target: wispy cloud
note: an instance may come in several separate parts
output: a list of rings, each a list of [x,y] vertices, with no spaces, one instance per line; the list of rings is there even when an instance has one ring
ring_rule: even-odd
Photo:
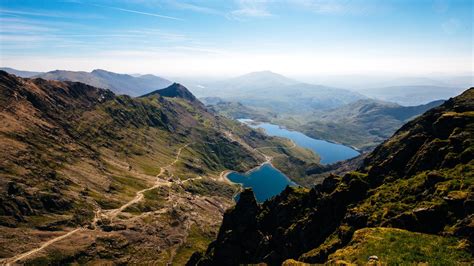
[[[0,28],[0,32],[4,33],[9,32],[15,33],[16,32],[48,32],[55,31],[55,29],[51,29],[51,28],[36,26],[32,25],[20,24],[10,24],[6,25],[2,25]]]
[[[199,4],[189,3],[178,1],[169,1],[170,5],[176,8],[180,9],[193,11],[197,12],[202,13],[217,15],[223,15],[226,13],[221,10],[216,9],[203,5]]]
[[[322,14],[347,14],[364,13],[370,10],[378,9],[379,3],[369,0],[350,1],[336,0],[287,0],[288,3],[315,13]]]
[[[13,15],[29,16],[40,17],[63,18],[74,19],[93,19],[104,18],[100,15],[94,14],[80,14],[69,12],[52,11],[36,10],[33,11],[31,10],[10,9],[0,8],[0,14]]]
[[[454,34],[459,30],[462,25],[459,19],[455,18],[452,18],[442,23],[441,27],[444,32],[449,35]]]
[[[175,20],[179,21],[183,21],[185,20],[180,18],[169,16],[154,13],[144,12],[135,10],[127,9],[113,6],[109,6],[93,4],[92,5],[99,7],[111,9],[120,11],[125,12],[131,13],[148,16],[157,17],[167,19]]]
[[[234,10],[230,12],[230,17],[233,18],[239,19],[251,17],[255,17],[259,18],[266,17],[271,17],[272,13],[269,12],[268,7],[269,1],[265,0],[239,0],[237,1],[238,9]]]
[[[318,13],[340,13],[346,10],[346,4],[341,2],[342,1],[326,0],[298,0],[294,2],[311,11]]]
[[[190,38],[183,34],[167,32],[156,29],[141,29],[139,30],[130,30],[126,31],[126,32],[144,37],[156,36],[160,37],[161,40],[171,42],[177,42],[192,41]]]
[[[27,21],[21,19],[13,18],[6,18],[0,17],[0,32],[5,33],[16,33],[21,32],[25,34],[31,33],[34,32],[50,32],[58,30],[54,27],[50,27],[42,25],[38,25],[30,23]]]

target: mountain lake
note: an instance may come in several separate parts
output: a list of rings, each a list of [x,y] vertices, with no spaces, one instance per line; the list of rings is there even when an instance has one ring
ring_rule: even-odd
[[[360,154],[359,152],[345,145],[333,143],[327,141],[311,138],[297,131],[291,131],[274,124],[266,123],[255,123],[250,119],[239,119],[237,120],[248,125],[253,128],[260,128],[264,129],[266,134],[290,139],[300,146],[312,150],[321,157],[321,163],[326,164],[336,163],[335,162],[352,158]],[[281,172],[275,168],[270,163],[266,163],[246,173],[231,172],[226,176],[230,181],[241,184],[245,188],[252,187],[257,201],[262,202],[280,193],[287,185],[294,186],[298,186]],[[235,199],[238,200],[238,194]]]

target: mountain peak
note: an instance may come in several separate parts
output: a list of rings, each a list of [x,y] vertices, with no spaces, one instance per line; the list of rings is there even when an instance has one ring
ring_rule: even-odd
[[[90,74],[101,75],[117,75],[115,76],[124,75],[128,75],[126,74],[122,74],[116,73],[101,69],[95,69],[89,73],[92,73]]]
[[[92,73],[98,73],[103,72],[110,73],[112,72],[102,69],[95,69],[90,72]]]
[[[187,100],[193,102],[197,100],[195,96],[185,87],[182,85],[178,83],[173,83],[173,84],[163,89],[156,90],[148,94],[142,96],[142,97],[146,97],[154,95],[159,95],[164,97],[175,98],[182,98]]]
[[[270,75],[277,76],[282,76],[282,75],[269,70],[264,70],[260,71],[256,71],[250,72],[246,74],[243,75],[267,75],[272,76]]]
[[[222,89],[223,88],[234,90],[238,90],[250,87],[253,90],[257,89],[292,85],[301,83],[297,81],[276,73],[269,71],[260,71],[256,72],[252,72],[239,76],[226,80],[214,83],[214,86]]]
[[[247,79],[268,80],[272,80],[284,83],[288,83],[292,84],[294,83],[298,83],[298,82],[291,79],[280,74],[273,72],[269,70],[263,70],[265,71],[260,71],[252,72],[236,77],[241,79],[243,78]]]

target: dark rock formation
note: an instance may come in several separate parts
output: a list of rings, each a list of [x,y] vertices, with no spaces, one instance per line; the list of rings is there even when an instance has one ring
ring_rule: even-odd
[[[196,97],[185,87],[182,85],[178,83],[173,83],[173,84],[163,89],[157,90],[150,93],[142,96],[143,97],[147,97],[153,95],[159,95],[163,97],[176,98],[180,98],[185,99],[192,102],[197,101]]]

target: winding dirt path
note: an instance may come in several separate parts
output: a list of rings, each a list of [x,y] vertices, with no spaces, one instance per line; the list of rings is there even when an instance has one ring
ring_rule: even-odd
[[[119,214],[125,210],[125,209],[134,204],[141,201],[144,197],[144,193],[146,192],[162,186],[171,186],[173,182],[163,180],[160,178],[166,171],[170,167],[177,163],[179,160],[179,158],[183,149],[190,145],[191,144],[187,144],[180,148],[179,147],[175,160],[168,165],[160,168],[160,173],[156,176],[156,180],[154,185],[151,187],[141,190],[137,192],[135,197],[131,200],[120,207],[107,212],[105,215],[106,218],[108,218],[112,220]]]
[[[85,229],[81,227],[82,228],[77,228],[69,232],[68,233],[52,239],[43,243],[40,247],[34,249],[24,253],[20,254],[8,259],[5,261],[5,265],[10,265],[42,250],[52,244],[70,236],[75,233],[81,230],[85,230]]]
[[[112,220],[114,218],[120,213],[128,207],[142,200],[145,192],[162,186],[171,186],[172,182],[168,181],[165,181],[160,178],[166,171],[170,167],[177,163],[183,149],[190,145],[190,143],[179,148],[176,156],[175,160],[168,165],[160,168],[160,173],[156,176],[156,180],[153,186],[142,190],[138,191],[133,199],[116,209],[110,210],[106,213],[102,213],[102,211],[99,207],[95,212],[95,215],[91,223],[91,227],[95,229],[98,221],[104,216]],[[83,227],[79,227],[65,234],[52,239],[45,242],[39,247],[26,252],[22,253],[10,258],[5,259],[2,261],[0,261],[1,265],[5,265],[9,266],[38,252],[46,248],[52,244],[59,241],[64,239],[74,234],[79,231],[88,230]]]

